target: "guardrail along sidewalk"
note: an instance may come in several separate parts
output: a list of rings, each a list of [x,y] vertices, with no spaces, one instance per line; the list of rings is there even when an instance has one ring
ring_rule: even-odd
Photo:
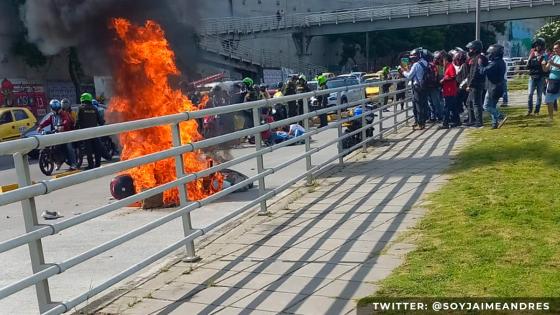
[[[307,314],[355,314],[355,299],[372,294],[377,288],[375,282],[389,275],[394,268],[400,265],[405,254],[414,248],[413,244],[397,242],[400,233],[413,227],[423,215],[425,210],[418,206],[425,194],[435,190],[447,180],[442,174],[465,141],[462,129],[438,130],[432,128],[419,133],[411,133],[407,128],[385,140],[385,146],[368,148],[367,153],[358,153],[329,177],[319,179],[311,186],[301,188],[303,195],[298,199],[290,201],[284,209],[277,209],[268,217],[255,216],[244,220],[202,250],[206,259],[198,264],[180,262],[169,267],[152,279],[122,293],[119,298],[99,309],[105,314],[148,314],[152,312],[202,314],[236,314],[248,312]]]
[[[0,143],[0,155],[12,154],[20,188],[0,195],[0,206],[21,202],[25,233],[0,242],[0,254],[27,245],[32,269],[31,274],[0,289],[0,299],[6,298],[26,288],[34,286],[40,312],[44,314],[62,314],[87,301],[148,266],[180,249],[186,250],[185,260],[198,260],[193,240],[206,234],[246,212],[258,207],[260,214],[268,214],[267,202],[296,183],[304,180],[311,185],[315,176],[334,162],[343,165],[345,156],[357,149],[365,150],[373,139],[380,139],[406,125],[412,117],[409,88],[351,102],[343,102],[343,93],[355,89],[360,89],[365,97],[365,87],[391,83],[395,84],[403,80],[393,80],[312,92],[278,98],[201,110],[56,134]],[[173,148],[60,178],[33,182],[30,175],[27,154],[31,150],[158,126],[169,126],[172,132]],[[75,185],[86,183],[105,176],[116,175],[129,169],[170,158],[175,158],[176,180],[94,209],[87,210],[70,218],[46,225],[38,224],[36,198]],[[180,206],[174,211],[81,253],[68,253],[70,257],[60,261],[46,261],[42,240],[68,229],[175,188],[179,189]],[[178,219],[182,221],[183,231],[181,239],[173,243],[123,270],[119,270],[85,291],[61,301],[53,301],[51,297],[49,279],[143,235],[161,226]],[[255,127],[192,143],[181,143],[180,123],[188,120],[234,112],[244,110],[252,111]],[[254,152],[195,173],[187,174],[183,172],[183,154],[235,140],[248,136],[255,136],[257,148]],[[189,200],[185,185],[246,161],[254,161],[258,174],[198,201]],[[192,228],[190,213],[258,180],[258,197],[239,208],[204,226]],[[304,106],[300,115],[275,122],[262,124],[260,118],[261,108],[270,107],[277,103],[286,103],[300,100]],[[266,147],[262,145],[261,133],[302,121],[307,132],[300,137]],[[300,141],[305,141],[303,152],[289,160],[278,165],[270,166],[264,164],[263,156]],[[284,184],[273,189],[266,189],[265,181],[266,177],[305,160],[305,168],[297,176],[286,179]],[[338,98],[335,106],[313,110],[309,106],[309,98],[334,93]],[[336,112],[336,120],[323,128],[309,129],[309,120],[319,115]],[[370,110],[365,104],[401,93],[406,93],[406,99]],[[336,136],[312,148],[311,137],[332,129],[336,130]],[[314,155],[331,146],[337,147],[336,153],[321,163],[313,164]],[[344,118],[342,113],[348,109],[361,106],[362,114]],[[361,127],[349,132],[343,133],[343,124],[359,121]],[[342,142],[361,134],[360,140],[347,147]],[[366,116],[379,115],[374,121],[367,121]],[[386,108],[393,108],[392,113],[383,113]],[[367,131],[375,127],[373,135]]]

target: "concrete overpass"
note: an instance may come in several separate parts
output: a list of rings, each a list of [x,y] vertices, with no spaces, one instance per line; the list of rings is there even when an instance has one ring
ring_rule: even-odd
[[[274,32],[295,33],[302,32],[307,36],[315,36],[331,34],[363,32],[388,29],[409,28],[452,24],[473,23],[476,5],[476,0],[438,0],[422,3],[403,3],[392,5],[344,10],[333,12],[321,12],[280,16],[264,16],[240,18],[215,18],[203,20],[198,29],[200,37],[231,34],[248,35],[254,36]],[[482,22],[524,19],[560,15],[560,8],[557,4],[557,0],[481,0],[481,18]]]

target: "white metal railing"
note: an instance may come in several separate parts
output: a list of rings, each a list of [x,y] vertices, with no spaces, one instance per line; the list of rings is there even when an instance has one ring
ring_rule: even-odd
[[[301,61],[286,54],[280,54],[264,47],[257,50],[254,46],[247,45],[242,42],[229,41],[225,38],[218,36],[206,36],[201,39],[199,45],[203,50],[218,54],[230,59],[250,63],[265,68],[278,68],[283,67],[290,68],[300,73],[304,73],[307,75],[314,75],[318,73],[327,72],[327,68],[325,67]]]
[[[343,94],[350,90],[359,89],[365,94],[366,86],[379,86],[389,82],[395,84],[403,80],[394,80],[339,88],[215,108],[116,124],[0,143],[0,155],[13,154],[18,179],[19,189],[0,194],[0,206],[21,202],[26,233],[0,242],[0,254],[28,244],[33,274],[0,289],[0,300],[31,286],[35,286],[40,312],[44,314],[60,314],[68,311],[178,249],[186,246],[187,257],[196,257],[193,240],[205,234],[260,204],[260,213],[267,213],[267,201],[303,179],[309,183],[328,165],[337,160],[341,165],[345,155],[361,147],[364,151],[371,140],[395,132],[413,117],[410,113],[410,88],[342,104]],[[61,178],[45,180],[34,184],[31,180],[27,153],[35,149],[153,127],[171,125],[173,148],[125,161],[118,162]],[[177,179],[165,184],[49,225],[39,225],[34,198],[105,176],[117,174],[131,168],[161,160],[174,157],[176,162]],[[82,253],[60,262],[45,262],[42,243],[43,239],[80,224],[159,194],[173,188],[178,188],[180,193],[180,205],[177,210]],[[153,255],[114,275],[95,287],[63,302],[51,302],[48,279],[169,222],[180,218],[183,222],[183,238]],[[252,109],[255,127],[192,143],[181,144],[179,123],[208,116]],[[183,174],[182,154],[213,146],[253,134],[256,139],[256,151],[193,174]],[[258,174],[199,201],[188,201],[185,184],[249,160],[256,160]],[[192,211],[219,199],[255,181],[259,181],[259,197],[231,213],[220,218],[207,226],[196,228],[191,228],[190,215]],[[260,108],[300,100],[304,101],[303,114],[276,122],[264,124],[260,122]],[[261,146],[261,133],[302,120],[307,131],[303,136],[268,147]],[[305,153],[279,165],[264,168],[263,155],[305,139]],[[302,159],[306,159],[306,170],[296,177],[288,179],[282,186],[265,191],[265,178]],[[311,111],[308,106],[308,98],[321,95],[327,97],[332,93],[337,93],[337,106]],[[308,120],[319,115],[337,112],[337,120],[326,127],[310,130]],[[373,110],[366,110],[366,103],[403,92],[407,94],[405,99]],[[339,136],[313,149],[310,144],[310,137],[332,128],[337,128]],[[335,144],[338,149],[337,153],[321,164],[312,165],[312,157],[316,153]],[[361,128],[344,134],[341,125],[361,118]],[[343,118],[342,111],[355,106],[362,106],[362,115]],[[350,148],[343,148],[342,141],[361,133],[361,141]],[[365,120],[367,115],[378,113],[380,118],[369,123]],[[376,126],[373,138],[367,138],[366,129]],[[382,112],[388,107],[393,107],[392,116]],[[397,110],[397,104],[405,104],[405,110]],[[389,119],[394,123],[387,127]]]
[[[473,13],[476,8],[476,0],[461,0],[443,1],[439,0],[419,3],[405,3],[364,8],[350,9],[340,12],[326,12],[304,13],[283,16],[279,19],[277,15],[254,17],[232,18],[213,18],[203,20],[199,28],[200,35],[225,34],[232,33],[247,34],[260,32],[286,30],[336,24],[362,22],[400,18],[405,18],[456,13]],[[481,10],[488,11],[499,9],[508,9],[520,7],[531,7],[543,5],[555,5],[555,0],[480,0]]]

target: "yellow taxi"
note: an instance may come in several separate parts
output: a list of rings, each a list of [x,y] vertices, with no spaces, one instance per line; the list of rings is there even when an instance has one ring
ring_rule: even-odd
[[[37,122],[37,119],[29,109],[20,107],[6,107],[4,108],[0,108],[0,141],[13,140],[21,137],[25,132],[34,127]]]
[[[381,81],[381,74],[382,73],[379,72],[375,73],[370,73],[363,76],[364,83],[368,83],[377,82]],[[380,91],[380,87],[378,86],[371,86],[366,88],[366,97],[369,98],[373,96],[378,95]]]

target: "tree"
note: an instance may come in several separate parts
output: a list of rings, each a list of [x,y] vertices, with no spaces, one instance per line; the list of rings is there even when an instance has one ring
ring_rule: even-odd
[[[464,47],[469,42],[474,40],[475,24],[457,24],[452,25],[429,27],[410,29],[400,29],[370,32],[370,40],[369,55],[374,59],[379,58],[390,57],[393,65],[398,63],[399,54],[404,51],[409,51],[417,47],[423,47],[433,51],[442,49],[449,50],[456,47]],[[363,33],[351,33],[353,34],[334,35],[330,35],[329,40],[334,41],[341,38],[344,47],[339,64],[344,64],[350,59],[354,59],[357,52],[355,47],[359,46],[363,47],[365,52],[365,37]],[[488,24],[488,27],[481,28],[481,38],[486,48],[496,42],[496,32],[505,33],[505,23],[501,22],[493,22]]]
[[[555,42],[560,39],[560,21],[551,21],[543,26],[535,33],[535,37],[540,37],[544,39],[546,43],[546,47],[551,48],[553,47],[554,42]]]

